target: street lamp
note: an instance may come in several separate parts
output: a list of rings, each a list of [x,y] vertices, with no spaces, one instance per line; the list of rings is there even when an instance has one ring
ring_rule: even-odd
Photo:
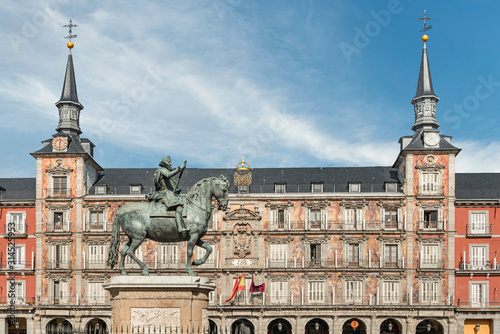
[[[477,323],[475,327],[476,332],[479,332],[480,329],[480,325]]]
[[[317,322],[319,321],[316,321],[315,326],[315,330],[318,331],[319,331],[320,327],[319,323]]]
[[[430,322],[427,324],[427,332],[430,332],[432,328],[432,326]]]
[[[17,331],[20,327],[20,325],[18,321],[16,321],[15,326],[15,327]]]
[[[390,322],[388,325],[388,329],[391,333],[392,332],[393,326],[392,322],[391,324]]]
[[[96,323],[95,328],[95,332],[96,334],[99,333],[100,326],[99,323]]]
[[[283,325],[280,321],[277,325],[277,328],[279,332],[281,332],[283,328]]]

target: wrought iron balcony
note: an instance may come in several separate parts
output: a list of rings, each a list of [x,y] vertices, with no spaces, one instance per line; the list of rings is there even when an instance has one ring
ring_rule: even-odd
[[[467,237],[491,237],[492,235],[492,224],[485,224],[481,226],[479,226],[475,224],[468,224],[466,225],[467,231]]]
[[[47,197],[50,198],[71,198],[72,190],[71,188],[59,189],[61,188],[47,188]]]
[[[16,270],[29,271],[34,270],[35,266],[34,267],[34,262],[28,261],[6,261],[0,260],[0,270],[14,271]]]
[[[500,271],[500,262],[494,261],[460,261],[458,270],[461,271],[468,271],[466,272],[475,271]]]
[[[73,261],[47,261],[46,264],[46,270],[70,270],[72,267]]]

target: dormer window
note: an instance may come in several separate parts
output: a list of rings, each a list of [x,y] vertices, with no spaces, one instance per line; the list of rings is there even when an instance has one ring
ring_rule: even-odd
[[[140,185],[130,185],[130,194],[141,194],[142,186]]]
[[[95,194],[98,195],[104,195],[106,194],[107,186],[105,185],[99,185],[95,186]]]
[[[315,183],[311,183],[311,192],[316,193],[322,193],[323,191],[323,183],[321,182],[313,182]]]
[[[397,192],[397,183],[395,182],[386,182],[385,184],[385,188],[386,192]]]
[[[349,192],[360,192],[361,190],[361,183],[359,182],[352,182],[350,183],[349,184]]]
[[[286,183],[276,183],[274,184],[275,188],[275,193],[286,193]]]

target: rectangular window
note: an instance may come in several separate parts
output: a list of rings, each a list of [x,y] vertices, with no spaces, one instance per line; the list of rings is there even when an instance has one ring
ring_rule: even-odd
[[[103,229],[104,227],[105,216],[103,211],[91,211],[90,214],[90,229]]]
[[[53,281],[52,288],[52,296],[55,304],[63,303],[67,303],[68,299],[68,294],[69,286],[68,282],[62,281]]]
[[[60,281],[54,281],[53,284],[53,295],[54,303],[58,305],[61,297],[60,286]]]
[[[67,192],[67,177],[53,177],[53,190],[54,196],[66,196]]]
[[[349,183],[349,192],[360,192],[361,190],[361,183]]]
[[[426,245],[422,245],[422,257],[421,268],[438,268],[439,266],[439,258],[438,254],[439,250],[439,246],[436,244],[424,244]]]
[[[420,187],[421,194],[437,194],[441,193],[440,189],[439,188],[439,173],[422,173],[422,178],[421,182]]]
[[[103,287],[103,282],[88,282],[86,294],[86,299],[87,303],[92,304],[102,304],[106,302],[106,292]]]
[[[141,192],[142,186],[140,185],[131,185],[130,188],[130,194],[141,194]]]
[[[275,189],[275,193],[286,193],[286,184],[284,183],[275,183],[274,185]]]
[[[13,264],[14,269],[24,269],[25,267],[25,245],[15,245],[9,244],[7,248],[8,259],[9,259],[7,268],[9,268],[11,263],[11,258],[13,261],[12,266]]]
[[[23,234],[26,233],[26,213],[24,212],[12,212],[6,215],[11,218],[7,218],[7,225],[9,229],[9,231],[7,232],[19,233]]]
[[[397,303],[399,300],[399,282],[397,281],[384,281],[383,284],[383,299],[384,303]]]
[[[278,225],[278,229],[284,229],[285,225],[285,210],[283,209],[278,209],[277,212]]]
[[[54,228],[55,230],[59,230],[63,229],[63,218],[64,216],[62,212],[54,212]]]
[[[95,194],[100,195],[105,195],[106,193],[107,188],[106,185],[99,185],[95,186]]]
[[[397,268],[398,266],[398,245],[385,245],[384,248],[384,268]]]
[[[313,267],[320,267],[321,265],[321,244],[310,244],[310,266]]]
[[[309,214],[309,228],[312,229],[320,229],[321,227],[321,216],[322,214],[321,209],[310,209]]]
[[[352,243],[348,244],[348,267],[352,268],[353,267],[359,267],[359,244],[357,243]]]
[[[471,269],[476,270],[483,270],[487,269],[488,255],[488,246],[486,245],[471,245],[470,248],[470,255]]]
[[[422,302],[427,303],[438,302],[438,295],[439,291],[438,286],[438,282],[434,281],[423,281],[422,284],[421,295],[422,293]]]
[[[103,269],[105,268],[106,258],[106,250],[107,246],[105,245],[89,245],[88,248],[88,254],[87,267],[90,269]]]
[[[249,185],[238,185],[238,193],[241,194],[248,194],[249,192]]]
[[[386,192],[397,192],[397,183],[393,182],[387,182],[385,185]]]
[[[438,211],[433,210],[433,211],[426,210],[425,212],[424,210],[424,228],[437,228],[438,218]]]
[[[68,252],[68,246],[66,245],[52,245],[49,249],[49,258],[51,259],[49,263],[48,264],[49,269],[69,269]]]
[[[394,209],[385,209],[384,212],[384,227],[386,228],[397,229],[398,227],[398,210]]]
[[[311,303],[323,303],[324,301],[324,287],[325,285],[323,281],[308,281],[308,302]]]
[[[9,291],[9,301],[13,300],[17,304],[24,304],[25,302],[25,283],[22,281],[17,281],[15,282],[14,283],[14,289]]]
[[[311,183],[311,192],[316,193],[322,193],[323,191],[323,183]]]
[[[362,292],[363,282],[361,281],[346,281],[345,284],[345,301],[348,302],[358,302],[358,303],[362,302],[363,298],[363,290]]]
[[[487,283],[481,282],[482,283],[471,282],[470,285],[470,298],[471,302],[470,306],[475,307],[483,307],[487,306],[487,296],[488,294]]]
[[[288,245],[286,244],[270,244],[269,247],[269,266],[274,267],[278,267],[282,268],[285,267],[285,262],[287,251]]]
[[[469,219],[469,231],[467,231],[471,234],[485,234],[489,233],[489,228],[487,220],[487,213],[485,212],[470,212]]]
[[[270,295],[271,303],[274,304],[287,304],[289,294],[288,289],[288,282],[284,281],[271,281],[270,284],[270,289],[271,297]]]
[[[160,262],[163,264],[175,265],[179,263],[179,245],[175,244],[171,245],[161,245],[160,249],[161,253],[161,257]]]

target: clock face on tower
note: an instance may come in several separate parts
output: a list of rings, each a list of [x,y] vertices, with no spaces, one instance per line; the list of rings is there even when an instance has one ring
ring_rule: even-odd
[[[62,136],[57,136],[59,137],[55,137],[52,141],[52,145],[55,151],[61,151],[63,150],[67,147],[68,141],[66,137]]]
[[[435,146],[439,144],[440,140],[440,136],[438,133],[434,132],[429,132],[424,134],[424,143],[429,146]]]

